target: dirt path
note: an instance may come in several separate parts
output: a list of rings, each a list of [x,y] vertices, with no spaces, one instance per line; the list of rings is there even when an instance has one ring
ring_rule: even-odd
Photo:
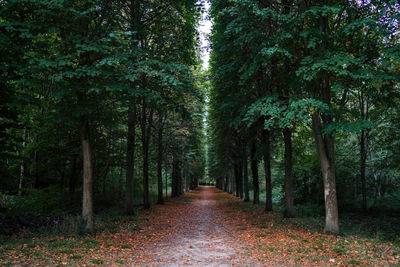
[[[151,217],[149,223],[151,227],[152,234],[155,238],[148,243],[138,255],[135,255],[132,264],[140,264],[166,266],[189,265],[204,266],[259,265],[266,264],[251,258],[251,254],[248,250],[245,241],[240,239],[235,230],[238,227],[231,217],[229,213],[231,209],[229,203],[234,201],[230,196],[218,190],[214,187],[201,186],[197,190],[187,193],[179,199],[170,201],[164,205],[156,208],[156,210],[149,214]],[[156,235],[163,236],[157,240]]]
[[[38,236],[17,236],[7,239],[0,239],[0,266],[92,266],[96,265],[107,266],[356,266],[398,266],[400,262],[400,250],[398,245],[375,238],[367,238],[360,235],[334,236],[322,234],[322,226],[308,224],[300,218],[284,219],[280,212],[264,212],[263,207],[239,199],[214,187],[200,187],[162,205],[156,205],[148,210],[140,210],[137,216],[114,215],[97,223],[99,231],[96,235],[88,236],[53,234]]]

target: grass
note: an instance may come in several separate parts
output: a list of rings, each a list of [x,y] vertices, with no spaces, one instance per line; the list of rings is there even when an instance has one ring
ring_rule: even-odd
[[[70,256],[72,257],[70,258],[75,259],[83,259],[83,256],[80,254],[74,254]]]
[[[346,265],[360,265],[360,262],[354,259],[352,259],[348,261],[347,260]]]
[[[323,265],[327,263],[332,263],[332,258],[338,264],[354,266],[355,265],[381,265],[386,262],[399,262],[400,258],[400,217],[379,214],[382,217],[376,217],[372,214],[368,216],[358,213],[341,212],[340,223],[341,234],[335,236],[323,234],[324,218],[321,214],[321,208],[314,205],[308,206],[304,205],[298,210],[301,217],[286,219],[282,217],[282,210],[271,212],[264,212],[264,204],[256,205],[243,202],[238,202],[230,207],[234,216],[246,218],[246,222],[240,225],[252,225],[256,227],[241,228],[237,229],[242,231],[244,236],[251,234],[255,237],[264,238],[270,233],[274,234],[267,239],[260,239],[254,238],[254,249],[261,251],[270,251],[270,260],[275,255],[279,264],[279,260],[283,255],[302,265]],[[257,229],[264,229],[269,232],[257,233]],[[280,245],[270,244],[275,242]]]
[[[105,262],[101,259],[93,259],[90,261],[94,264],[98,264],[99,265],[104,263]]]
[[[88,262],[95,265],[100,265],[105,263],[101,258],[103,248],[111,248],[129,249],[133,246],[113,238],[103,239],[100,237],[114,234],[124,236],[141,230],[143,225],[148,224],[149,218],[145,217],[140,219],[135,216],[127,216],[123,215],[121,210],[117,209],[104,209],[96,214],[96,235],[80,235],[79,230],[79,217],[72,218],[72,216],[65,221],[63,227],[58,226],[54,227],[50,226],[33,229],[27,229],[21,233],[11,237],[0,237],[0,266],[5,266],[9,261],[11,265],[19,265],[18,258],[27,258],[33,265],[36,261],[46,265],[58,265],[61,261],[70,265],[78,266]],[[20,256],[14,258],[9,256],[16,253]]]
[[[384,242],[391,242],[400,247],[400,217],[398,211],[384,209],[382,208],[378,213],[375,208],[368,211],[369,215],[362,214],[362,211],[356,208],[353,209],[347,208],[347,210],[355,210],[360,212],[339,211],[340,216],[339,221],[340,235],[345,236],[358,236],[365,238],[375,239]],[[306,204],[295,205],[295,210],[297,219],[290,223],[294,226],[303,228],[305,230],[315,233],[322,232],[323,230],[325,220],[324,213],[324,205]],[[249,212],[256,207],[260,208],[265,206],[265,196],[262,192],[260,195],[260,204],[255,206],[248,203],[243,203],[234,209]],[[273,206],[274,210],[280,213],[283,213],[284,208],[282,204],[275,202]],[[252,200],[253,193],[250,190],[250,200]],[[277,229],[280,227],[278,223],[274,228]],[[284,221],[283,225],[289,222]],[[265,228],[269,228],[266,224]],[[264,225],[259,227],[264,228]]]
[[[130,249],[132,246],[129,244],[123,244],[122,243],[121,248],[126,249]]]

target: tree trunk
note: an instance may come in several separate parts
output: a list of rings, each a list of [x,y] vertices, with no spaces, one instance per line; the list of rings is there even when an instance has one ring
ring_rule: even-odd
[[[179,174],[179,179],[177,180],[178,184],[178,196],[182,195],[183,193],[183,170],[180,165]],[[180,164],[182,164],[181,161]]]
[[[158,138],[158,148],[157,167],[158,187],[158,199],[157,203],[159,204],[163,204],[164,203],[163,194],[163,190],[162,171],[163,151],[163,114],[161,111],[159,115],[159,119]]]
[[[122,165],[119,168],[119,177],[117,185],[117,197],[119,201],[121,197],[122,196],[122,192],[123,176],[123,169],[124,169]]]
[[[254,204],[258,204],[259,202],[259,185],[258,166],[258,162],[256,156],[256,145],[255,140],[252,144],[251,151],[251,166],[253,179],[253,183],[254,197],[253,202]]]
[[[366,187],[366,173],[365,175],[366,167],[366,161],[367,157],[366,144],[368,134],[368,130],[363,129],[361,132],[360,143],[360,178],[361,182],[362,202],[362,208],[364,212],[367,210],[367,199],[366,194],[367,196]],[[368,104],[368,99],[365,98],[363,89],[362,87],[359,97],[359,102],[360,114],[362,119],[368,120],[369,107]]]
[[[366,167],[366,157],[367,155],[365,147],[365,131],[363,130],[361,131],[360,148],[360,171],[361,181],[362,201],[362,207],[363,211],[366,211],[367,209],[366,188],[366,177],[365,173]]]
[[[171,197],[173,197],[177,196],[176,181],[176,171],[177,167],[176,164],[177,164],[175,159],[173,159],[172,167],[171,172]]]
[[[251,199],[249,199],[249,195],[248,176],[248,162],[247,147],[247,143],[244,143],[243,148],[243,155],[242,153],[243,159],[243,174],[244,190],[245,198],[244,196],[244,201],[247,202]]]
[[[90,233],[94,233],[94,224],[93,201],[93,173],[92,156],[92,152],[89,135],[89,124],[87,116],[83,115],[80,119],[80,132],[82,149],[83,169],[83,195],[82,212],[82,216],[86,224],[85,227],[85,232]]]
[[[321,127],[320,115],[319,112],[315,112],[312,116],[312,128],[315,141],[316,144],[316,148],[321,167],[323,179],[324,188],[325,208],[325,227],[324,231],[328,233],[339,233],[338,212],[336,190],[335,172],[334,157],[334,138],[329,135],[322,136],[320,131]]]
[[[178,160],[174,158],[173,160],[172,171],[172,188],[171,197],[175,197],[179,196],[180,192],[180,185],[181,175],[180,164],[179,160]]]
[[[293,198],[293,185],[292,170],[293,166],[292,161],[292,143],[291,139],[292,133],[290,128],[284,128],[283,131],[284,140],[285,148],[284,156],[285,166],[285,208],[284,217],[289,218],[294,217]]]
[[[34,186],[35,188],[39,188],[40,177],[39,172],[39,154],[37,150],[36,149],[34,153],[35,169],[35,179]],[[36,143],[40,142],[39,141],[39,135],[36,135],[35,140]],[[43,111],[42,114],[43,116]]]
[[[240,196],[239,187],[239,167],[237,163],[234,163],[234,168],[235,184],[235,193],[236,197],[239,197]]]
[[[143,200],[144,208],[146,209],[150,208],[149,191],[149,176],[148,172],[149,168],[149,155],[150,133],[152,124],[153,114],[153,109],[150,109],[150,113],[148,118],[147,127],[146,129],[146,125],[147,118],[146,113],[146,101],[145,97],[143,97],[142,120],[142,135],[143,157]]]
[[[165,198],[167,201],[168,197],[168,166],[166,166],[165,171]]]
[[[22,155],[22,161],[20,167],[20,173],[18,189],[18,195],[21,196],[22,194],[23,183],[25,175],[25,162],[24,155]],[[22,146],[22,150],[24,154],[25,147],[26,147],[27,133],[26,127],[25,126],[24,131]]]
[[[232,194],[232,174],[230,170],[229,173],[227,175],[227,192],[230,194]]]
[[[239,183],[238,182],[239,190],[239,196],[242,200],[243,198],[243,162],[242,158],[240,158],[238,166],[238,171],[239,177],[238,181]]]
[[[334,137],[330,134],[322,135],[321,130],[321,118],[325,126],[331,124],[333,120],[332,116],[328,114],[320,114],[319,110],[312,114],[312,128],[316,146],[317,154],[320,162],[324,186],[325,210],[325,227],[324,231],[330,233],[339,233],[338,210],[336,188],[334,149]],[[314,88],[314,95],[328,105],[331,106],[331,89],[329,75],[325,70],[320,73],[320,79],[316,79],[316,85]],[[319,26],[319,30],[328,36],[330,33],[328,15],[322,15],[318,18]],[[321,49],[327,50],[331,44],[326,38],[321,44]]]
[[[266,189],[266,202],[265,211],[272,211],[272,189],[271,174],[271,170],[270,143],[270,135],[269,131],[265,131],[264,138],[265,143],[264,164],[265,177]]]
[[[133,202],[134,196],[133,197],[134,191],[134,167],[135,139],[136,117],[136,105],[132,99],[129,103],[128,116],[128,124],[127,143],[126,166],[126,175],[125,206],[125,211],[124,211],[126,215],[130,215],[134,214],[134,206]]]

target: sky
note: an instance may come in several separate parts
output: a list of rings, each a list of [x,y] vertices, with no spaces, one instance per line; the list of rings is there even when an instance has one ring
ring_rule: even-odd
[[[208,12],[210,7],[210,3],[207,1],[205,1],[205,11],[202,17],[199,28],[201,45],[201,58],[203,63],[202,67],[204,68],[202,69],[208,69],[209,65],[210,48],[210,44],[208,39],[208,35],[211,31],[212,23],[208,18]]]

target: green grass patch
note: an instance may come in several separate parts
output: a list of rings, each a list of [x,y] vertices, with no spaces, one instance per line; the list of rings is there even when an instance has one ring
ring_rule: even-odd
[[[72,254],[75,252],[71,249],[67,248],[65,249],[61,249],[57,252],[59,253],[66,254]]]
[[[73,253],[72,248],[80,247],[79,246],[79,242],[75,239],[72,238],[68,239],[62,239],[54,238],[56,239],[51,239],[47,241],[42,242],[42,245],[48,248],[48,250],[54,253],[63,253],[68,254]]]
[[[123,244],[122,243],[121,248],[126,249],[130,249],[132,246],[129,244]]]
[[[78,259],[83,259],[83,256],[79,254],[72,254],[70,257],[73,259],[80,260]]]
[[[360,262],[354,259],[352,259],[348,261],[344,264],[349,265],[360,265]]]
[[[105,262],[101,259],[93,259],[90,261],[94,264],[95,264],[99,265],[104,263]]]
[[[333,250],[336,254],[340,255],[344,254],[346,250],[344,248],[340,247],[335,247],[334,249],[333,247]]]
[[[131,231],[134,232],[142,230],[142,229],[139,225],[135,224],[133,224],[130,228]]]
[[[82,245],[82,248],[86,251],[88,251],[92,249],[98,249],[99,245],[98,247],[98,241],[93,239],[85,239]]]

